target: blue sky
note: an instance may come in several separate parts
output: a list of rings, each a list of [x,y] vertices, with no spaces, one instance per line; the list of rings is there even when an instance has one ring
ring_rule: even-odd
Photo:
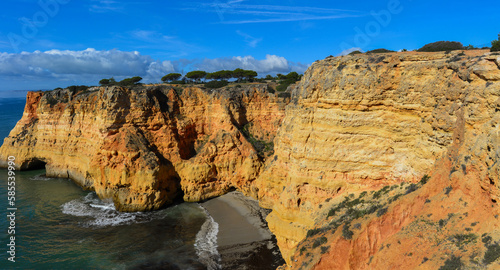
[[[101,78],[141,76],[148,82],[159,82],[162,76],[171,72],[185,72],[198,69],[209,71],[239,68],[252,69],[263,75],[296,71],[303,73],[312,62],[332,55],[337,56],[353,48],[368,50],[379,48],[413,50],[431,42],[442,40],[460,41],[465,45],[488,46],[500,31],[500,1],[482,1],[480,5],[467,1],[388,0],[380,1],[262,1],[228,0],[202,1],[129,1],[96,0],[4,0],[0,14],[1,24],[0,31],[0,90],[25,90],[48,89],[78,84],[96,85]]]

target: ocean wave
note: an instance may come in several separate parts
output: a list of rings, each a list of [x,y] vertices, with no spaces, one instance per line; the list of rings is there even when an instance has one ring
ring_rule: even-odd
[[[39,174],[41,175],[37,175],[29,178],[31,179],[29,180],[38,181],[46,181],[53,180],[56,178],[52,178],[48,177],[44,174]]]
[[[217,270],[222,269],[221,264],[221,257],[217,249],[217,237],[219,229],[219,225],[213,218],[205,208],[204,209],[200,204],[200,208],[206,213],[207,218],[199,231],[196,236],[195,246],[196,252],[199,258],[200,262],[206,266],[208,270]]]
[[[148,222],[149,216],[145,213],[125,213],[117,211],[111,201],[101,201],[95,193],[90,193],[84,197],[73,200],[62,205],[62,211],[64,214],[81,217],[90,217],[91,219],[80,223],[85,227],[96,227],[115,226],[136,223]]]

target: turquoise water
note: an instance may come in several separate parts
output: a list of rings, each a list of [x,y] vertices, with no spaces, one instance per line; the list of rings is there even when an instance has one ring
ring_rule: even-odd
[[[207,218],[197,204],[184,203],[164,210],[148,213],[117,213],[111,204],[100,201],[94,193],[83,191],[68,179],[51,179],[43,177],[44,171],[21,172],[16,177],[17,192],[16,197],[17,206],[16,217],[16,263],[7,262],[7,254],[4,250],[0,259],[2,268],[17,269],[164,269],[205,269],[199,261],[194,247],[196,235]],[[1,181],[0,198],[4,198],[2,205],[2,210],[7,208],[5,186],[6,181]],[[7,219],[1,219],[0,228],[8,228]],[[1,243],[8,243],[5,233],[1,239]],[[0,170],[0,175],[7,175],[7,170]],[[6,211],[2,211],[3,218],[7,215]]]
[[[15,172],[16,193],[15,256],[15,263],[8,261],[7,245],[10,241],[7,232],[9,226],[8,219],[7,169],[0,169],[0,269],[205,269],[198,259],[195,247],[196,237],[207,218],[203,210],[196,204],[185,203],[159,211],[147,213],[118,213],[110,202],[101,202],[94,193],[83,190],[68,179],[57,179],[43,177],[44,171]],[[0,93],[0,137],[2,141],[22,116],[25,103],[25,93],[15,93],[8,95]]]
[[[269,242],[253,242],[254,250],[249,251],[242,246],[231,247],[234,252],[225,249],[222,258],[217,246],[218,224],[205,210],[195,203],[183,203],[159,211],[144,213],[122,213],[115,211],[113,204],[109,201],[101,201],[93,192],[85,191],[68,179],[46,178],[44,170],[15,172],[16,201],[15,222],[15,263],[8,260],[9,239],[8,200],[8,169],[0,169],[0,269],[189,269],[274,269],[284,263],[276,246],[276,238]],[[22,115],[25,104],[25,92],[0,92],[0,140],[6,137]]]

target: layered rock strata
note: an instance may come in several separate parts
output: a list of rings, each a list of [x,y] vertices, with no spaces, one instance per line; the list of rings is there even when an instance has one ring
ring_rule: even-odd
[[[261,205],[273,210],[267,218],[270,229],[275,235],[288,268],[348,269],[435,269],[447,264],[465,264],[472,267],[500,267],[493,262],[500,257],[498,218],[499,183],[500,55],[482,51],[455,51],[447,53],[417,53],[413,52],[332,57],[313,63],[297,86],[292,87],[292,99],[284,111],[285,100],[268,93],[264,85],[212,93],[196,88],[177,89],[165,88],[136,89],[102,88],[92,92],[75,94],[64,91],[29,94],[24,116],[0,149],[0,160],[5,161],[8,155],[15,155],[21,168],[31,168],[46,164],[47,174],[72,178],[84,187],[93,188],[102,197],[112,197],[120,210],[129,211],[156,209],[168,203],[181,192],[185,201],[198,201],[223,194],[234,188],[259,199]],[[273,155],[263,150],[275,136]]]
[[[0,160],[5,164],[8,156],[15,156],[20,170],[46,166],[48,176],[69,177],[85,188],[92,189],[102,198],[113,198],[117,208],[123,211],[140,211],[157,209],[170,203],[181,194],[185,201],[199,201],[223,194],[233,189],[238,189],[248,195],[257,195],[252,185],[262,167],[263,159],[248,140],[250,135],[254,141],[272,141],[284,115],[285,100],[267,92],[267,85],[259,84],[236,88],[228,88],[224,90],[204,90],[196,87],[176,88],[162,86],[126,88],[121,87],[95,88],[85,92],[73,93],[68,90],[57,90],[49,92],[29,92],[23,117],[5,140],[0,152]]]
[[[292,257],[306,259],[305,252],[299,252],[298,245],[306,239],[308,230],[325,226],[332,217],[327,217],[327,212],[347,195],[380,189],[384,186],[410,182],[416,183],[426,174],[433,176],[428,185],[435,186],[420,192],[440,192],[452,182],[465,193],[474,204],[487,205],[498,201],[498,159],[500,103],[500,56],[481,51],[467,52],[456,51],[449,53],[401,53],[347,56],[327,59],[313,63],[296,89],[286,111],[286,116],[275,140],[275,154],[258,180],[259,197],[263,206],[273,209],[267,219],[271,230],[276,236],[284,258],[294,269],[316,266],[321,269],[409,269],[396,264],[402,259],[386,260],[388,253],[372,258],[387,238],[399,232],[414,220],[414,215],[420,214],[427,195],[421,195],[420,200],[408,201],[401,206],[389,207],[389,213],[367,225],[354,240],[347,240],[336,229],[330,229],[329,243],[331,260],[315,261],[295,261]],[[367,261],[376,259],[378,263],[370,266]],[[442,219],[450,212],[441,211]],[[303,244],[307,251],[312,246]],[[449,204],[460,203],[450,199]],[[407,247],[413,246],[407,241]]]

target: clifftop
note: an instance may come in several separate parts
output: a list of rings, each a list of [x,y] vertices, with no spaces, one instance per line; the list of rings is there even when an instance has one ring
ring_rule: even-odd
[[[123,211],[137,211],[157,209],[170,203],[179,196],[188,201],[197,201],[224,194],[232,189],[238,189],[249,195],[256,195],[251,186],[262,166],[263,160],[272,150],[272,141],[283,116],[286,100],[268,92],[266,84],[256,84],[235,88],[228,87],[220,90],[208,90],[195,87],[178,88],[163,86],[125,88],[121,87],[95,88],[83,92],[73,93],[68,90],[57,90],[49,92],[29,92],[23,117],[0,148],[0,160],[5,161],[8,155],[15,155],[17,163],[23,170],[45,165],[48,176],[69,177],[85,188],[92,189],[102,198],[112,198],[117,208]]]
[[[343,269],[438,269],[452,255],[463,257],[462,262],[470,266],[469,255],[480,264],[487,249],[479,237],[485,233],[498,240],[496,221],[498,195],[498,120],[500,108],[500,55],[475,51],[455,51],[450,53],[397,53],[349,56],[330,58],[316,62],[308,69],[299,85],[295,88],[282,125],[275,140],[275,155],[259,178],[259,196],[264,206],[274,209],[268,218],[269,226],[276,235],[284,258],[292,268]],[[454,235],[475,238],[460,250],[453,247]],[[431,177],[426,184],[416,184],[427,175]]]

